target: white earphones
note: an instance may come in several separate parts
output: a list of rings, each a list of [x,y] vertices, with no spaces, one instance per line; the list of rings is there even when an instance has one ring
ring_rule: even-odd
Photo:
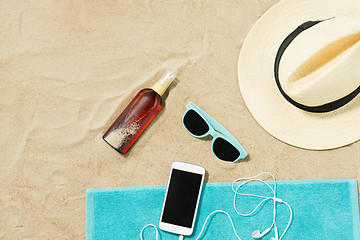
[[[234,208],[237,213],[242,216],[250,216],[254,215],[254,213],[262,204],[268,200],[273,200],[274,205],[273,206],[273,221],[270,227],[265,230],[266,231],[260,232],[259,230],[255,230],[252,234],[252,237],[258,239],[264,236],[274,227],[275,238],[274,236],[269,240],[281,240],[287,231],[292,221],[292,210],[289,204],[282,200],[276,197],[276,180],[272,173],[267,172],[263,172],[252,177],[246,178],[239,178],[235,180],[232,184],[232,188],[234,192]],[[263,198],[263,199],[255,208],[252,212],[246,214],[240,213],[237,209],[236,205],[236,201],[237,195],[244,196],[249,196]],[[290,211],[290,218],[286,228],[282,234],[279,239],[278,229],[276,225],[276,203],[282,203],[286,204]],[[239,193],[239,189],[248,183],[254,181],[259,181],[269,187],[272,192],[273,196],[262,196],[254,194]],[[272,176],[274,188],[272,187],[266,182],[257,178],[260,176],[266,174]],[[235,190],[235,186],[234,188],[235,183],[242,180],[246,180],[239,185]]]

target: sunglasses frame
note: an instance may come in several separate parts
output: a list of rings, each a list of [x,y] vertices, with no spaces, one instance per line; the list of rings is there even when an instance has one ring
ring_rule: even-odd
[[[217,138],[221,138],[227,141],[239,151],[239,157],[232,162],[234,163],[241,159],[244,159],[248,154],[244,148],[241,145],[221,124],[211,117],[205,112],[200,108],[193,103],[189,102],[186,107],[186,109],[185,114],[184,114],[182,119],[182,123],[184,127],[189,133],[191,135],[194,137],[198,138],[202,138],[206,136],[211,135],[213,138],[211,147],[213,155],[220,160],[224,160],[219,158],[214,152],[213,147],[214,143]],[[205,134],[198,136],[195,135],[190,132],[187,128],[184,123],[184,118],[189,110],[193,110],[194,111],[205,121],[209,128],[209,129]]]

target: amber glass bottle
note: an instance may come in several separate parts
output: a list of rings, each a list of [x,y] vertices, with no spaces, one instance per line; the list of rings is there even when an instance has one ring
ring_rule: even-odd
[[[163,107],[163,102],[161,97],[171,83],[176,78],[171,72],[167,71],[153,87],[140,90],[129,104],[103,136],[103,139],[112,147],[122,154],[126,153],[140,135],[157,115]]]

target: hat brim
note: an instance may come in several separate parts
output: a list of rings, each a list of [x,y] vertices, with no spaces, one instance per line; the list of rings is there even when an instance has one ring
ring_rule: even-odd
[[[241,93],[246,105],[255,119],[265,130],[278,139],[291,145],[306,149],[321,150],[337,148],[360,140],[360,95],[346,105],[334,111],[326,113],[312,113],[304,111],[294,106],[285,100],[277,88],[274,78],[274,62],[277,50],[284,39],[295,29],[304,22],[326,19],[333,17],[347,17],[360,20],[360,1],[352,0],[339,1],[335,0],[284,0],[269,9],[255,24],[246,38],[241,50],[238,65],[238,77]]]

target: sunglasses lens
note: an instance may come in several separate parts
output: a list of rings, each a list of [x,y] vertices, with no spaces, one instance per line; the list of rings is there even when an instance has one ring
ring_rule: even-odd
[[[222,138],[216,138],[213,144],[213,151],[216,156],[220,159],[226,161],[234,161],[240,156],[240,152],[231,144],[229,142]]]
[[[190,111],[187,111],[183,119],[183,122],[188,131],[192,133],[192,134],[196,136],[200,136],[203,135],[209,131],[209,126],[199,114],[193,110],[188,110]]]

